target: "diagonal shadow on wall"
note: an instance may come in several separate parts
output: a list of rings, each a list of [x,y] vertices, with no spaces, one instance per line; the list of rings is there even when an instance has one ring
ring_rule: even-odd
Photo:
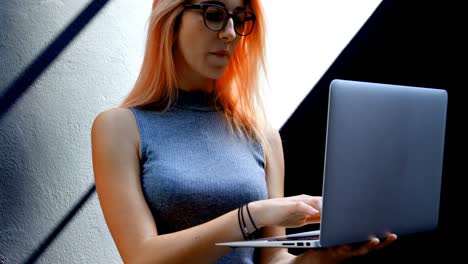
[[[93,0],[69,25],[28,67],[13,81],[4,89],[0,89],[6,92],[0,95],[0,120],[5,115],[14,104],[29,88],[79,34],[87,25],[102,9],[110,0]]]
[[[27,264],[34,263],[53,242],[55,239],[79,211],[92,196],[95,192],[96,188],[94,184],[89,187],[87,191],[60,222],[55,228],[33,252],[24,263]]]
[[[99,12],[103,9],[110,0],[92,0],[60,34],[54,39],[51,42],[43,52],[33,60],[25,70],[15,79],[5,87],[1,89],[0,98],[0,121],[12,107],[28,90],[32,85],[47,69],[73,41]],[[93,183],[79,200],[71,207],[66,215],[61,219],[57,225],[35,249],[31,253],[27,258],[24,263],[35,263],[40,257],[54,241],[63,230],[89,200],[95,192],[95,186]]]

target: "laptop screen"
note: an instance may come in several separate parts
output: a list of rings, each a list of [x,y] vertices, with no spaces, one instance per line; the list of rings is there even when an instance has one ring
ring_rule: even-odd
[[[439,89],[343,80],[334,80],[330,86],[323,189],[323,209],[320,228],[322,246],[329,246],[366,240],[372,234],[378,237],[384,237],[386,232],[390,231],[399,235],[432,230],[437,226],[439,211],[447,103],[447,91]]]

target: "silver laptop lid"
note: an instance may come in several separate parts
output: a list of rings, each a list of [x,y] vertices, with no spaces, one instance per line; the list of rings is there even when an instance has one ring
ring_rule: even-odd
[[[320,243],[324,246],[329,246],[366,240],[369,236],[369,231],[377,237],[383,237],[386,231],[390,231],[399,235],[433,230],[438,224],[447,103],[447,95],[446,90],[343,80],[334,80],[330,86],[323,189],[323,206]]]

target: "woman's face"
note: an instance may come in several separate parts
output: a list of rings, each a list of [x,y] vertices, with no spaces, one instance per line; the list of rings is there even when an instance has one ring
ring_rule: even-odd
[[[225,27],[218,31],[210,30],[205,24],[203,10],[186,8],[182,14],[179,27],[175,37],[177,37],[174,49],[174,54],[176,70],[183,89],[193,90],[200,89],[210,89],[210,85],[212,81],[221,77],[228,64],[241,36],[236,35],[233,19],[229,18]],[[225,7],[229,13],[246,9],[242,0],[228,0],[206,1],[195,0],[191,3],[192,5],[205,4],[214,4]]]

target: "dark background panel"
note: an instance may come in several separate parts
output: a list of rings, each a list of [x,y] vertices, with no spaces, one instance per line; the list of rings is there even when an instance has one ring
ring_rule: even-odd
[[[462,2],[448,1],[384,0],[307,96],[294,113],[280,130],[285,154],[286,175],[285,182],[285,196],[300,194],[321,195],[326,128],[328,92],[330,81],[336,78],[419,86],[445,89],[448,93],[448,106],[440,214],[438,228],[432,232],[399,238],[397,242],[385,249],[356,260],[358,262],[380,263],[385,262],[426,261],[454,256],[462,253],[461,246],[453,241],[456,236],[465,233],[463,220],[458,216],[465,210],[462,179],[466,173],[464,164],[466,157],[464,143],[466,136],[463,95],[466,88],[466,55],[467,15],[463,13]],[[287,231],[289,232],[306,231],[319,227],[315,225]],[[298,254],[302,251],[291,251]]]

